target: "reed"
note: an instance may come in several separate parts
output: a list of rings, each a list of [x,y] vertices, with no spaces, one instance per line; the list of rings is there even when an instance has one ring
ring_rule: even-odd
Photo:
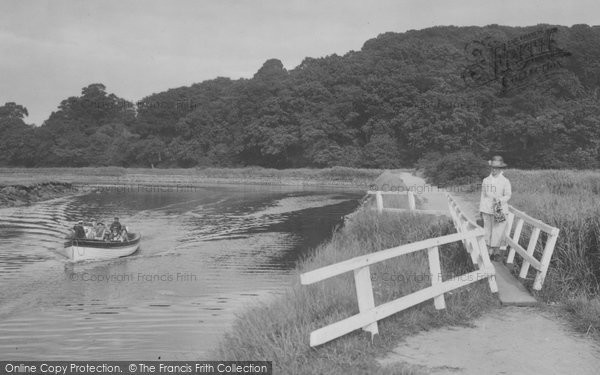
[[[573,298],[577,296],[598,297],[600,293],[600,213],[600,172],[592,171],[550,170],[534,171],[507,170],[505,174],[513,186],[512,205],[547,223],[561,229],[544,287],[539,296],[550,302]]]

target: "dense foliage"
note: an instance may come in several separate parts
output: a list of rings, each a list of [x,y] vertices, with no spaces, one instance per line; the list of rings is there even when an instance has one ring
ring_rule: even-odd
[[[12,102],[0,108],[0,165],[21,166],[92,166],[96,165],[181,167],[202,166],[326,167],[335,165],[372,168],[411,166],[420,158],[431,151],[446,153],[468,149],[487,161],[491,154],[500,153],[513,167],[560,168],[564,167],[587,168],[598,167],[600,160],[600,28],[581,25],[557,28],[556,43],[570,53],[550,78],[531,77],[525,86],[508,93],[501,92],[501,83],[495,82],[476,87],[467,86],[461,75],[467,65],[465,47],[469,42],[489,37],[501,42],[546,27],[542,25],[525,28],[516,28],[493,25],[485,27],[437,27],[403,33],[386,33],[366,42],[361,50],[319,58],[306,58],[297,68],[287,71],[277,59],[267,60],[252,79],[219,78],[151,95],[134,104],[108,93],[103,84],[92,84],[82,90],[81,96],[65,99],[40,128],[25,124],[27,109]]]
[[[480,184],[483,178],[490,172],[490,168],[488,164],[478,156],[471,152],[467,151],[456,151],[445,155],[435,152],[426,155],[418,161],[417,166],[423,172],[429,183],[436,186],[445,187],[453,185],[459,185]]]

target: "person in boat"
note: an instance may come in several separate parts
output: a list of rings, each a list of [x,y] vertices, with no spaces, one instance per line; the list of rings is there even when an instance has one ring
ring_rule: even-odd
[[[80,220],[77,224],[73,226],[74,236],[75,239],[85,239],[86,237],[86,235],[82,220]]]
[[[122,228],[122,226],[120,222],[118,217],[114,217],[114,221],[113,222],[110,226],[110,231],[112,234],[115,230],[116,231],[118,235],[121,232]]]
[[[119,239],[121,242],[125,242],[128,241],[128,234],[127,227],[125,226],[123,226],[123,228],[120,234]]]
[[[90,225],[85,227],[86,233],[86,238],[89,239],[94,239],[96,235],[97,226],[97,222],[95,218],[93,218],[89,221],[91,221]]]
[[[100,222],[97,226],[95,232],[94,239],[101,240],[103,240],[105,236],[106,230],[104,223]]]

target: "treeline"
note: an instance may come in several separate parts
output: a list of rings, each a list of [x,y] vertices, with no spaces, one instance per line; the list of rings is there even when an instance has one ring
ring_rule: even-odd
[[[502,92],[502,82],[492,82],[474,87],[467,85],[462,75],[468,63],[465,46],[475,40],[491,39],[504,42],[549,26],[543,25],[521,28],[492,25],[485,27],[439,27],[403,33],[386,33],[366,42],[361,50],[322,58],[306,58],[297,68],[287,71],[277,59],[267,60],[252,79],[219,78],[147,96],[135,104],[107,92],[103,84],[93,84],[83,88],[81,95],[63,100],[41,127],[25,124],[26,108],[12,102],[0,108],[0,166],[137,166],[150,167],[235,166],[255,165],[274,168],[345,166],[375,168],[412,166],[417,160],[433,151],[445,153],[466,149],[484,157],[500,152],[511,166],[525,168],[594,168],[600,165],[600,28],[583,25],[560,27],[553,37],[560,48],[571,53],[554,66],[551,77],[533,74],[524,81],[525,85],[510,92]]]

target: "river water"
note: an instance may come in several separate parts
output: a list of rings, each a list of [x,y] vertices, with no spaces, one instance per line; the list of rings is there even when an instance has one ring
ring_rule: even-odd
[[[362,194],[327,190],[303,190],[299,188],[237,185],[189,188],[181,191],[161,191],[157,189],[106,189],[96,193],[53,200],[25,207],[0,209],[0,357],[7,359],[32,360],[54,359],[75,360],[198,360],[205,359],[238,314],[246,308],[280,293],[291,284],[296,261],[320,243],[328,239],[335,227],[343,222],[343,217],[357,207]],[[108,261],[71,263],[61,253],[65,231],[79,219],[97,218],[109,224],[114,215],[133,231],[142,233],[142,248],[131,256]]]

